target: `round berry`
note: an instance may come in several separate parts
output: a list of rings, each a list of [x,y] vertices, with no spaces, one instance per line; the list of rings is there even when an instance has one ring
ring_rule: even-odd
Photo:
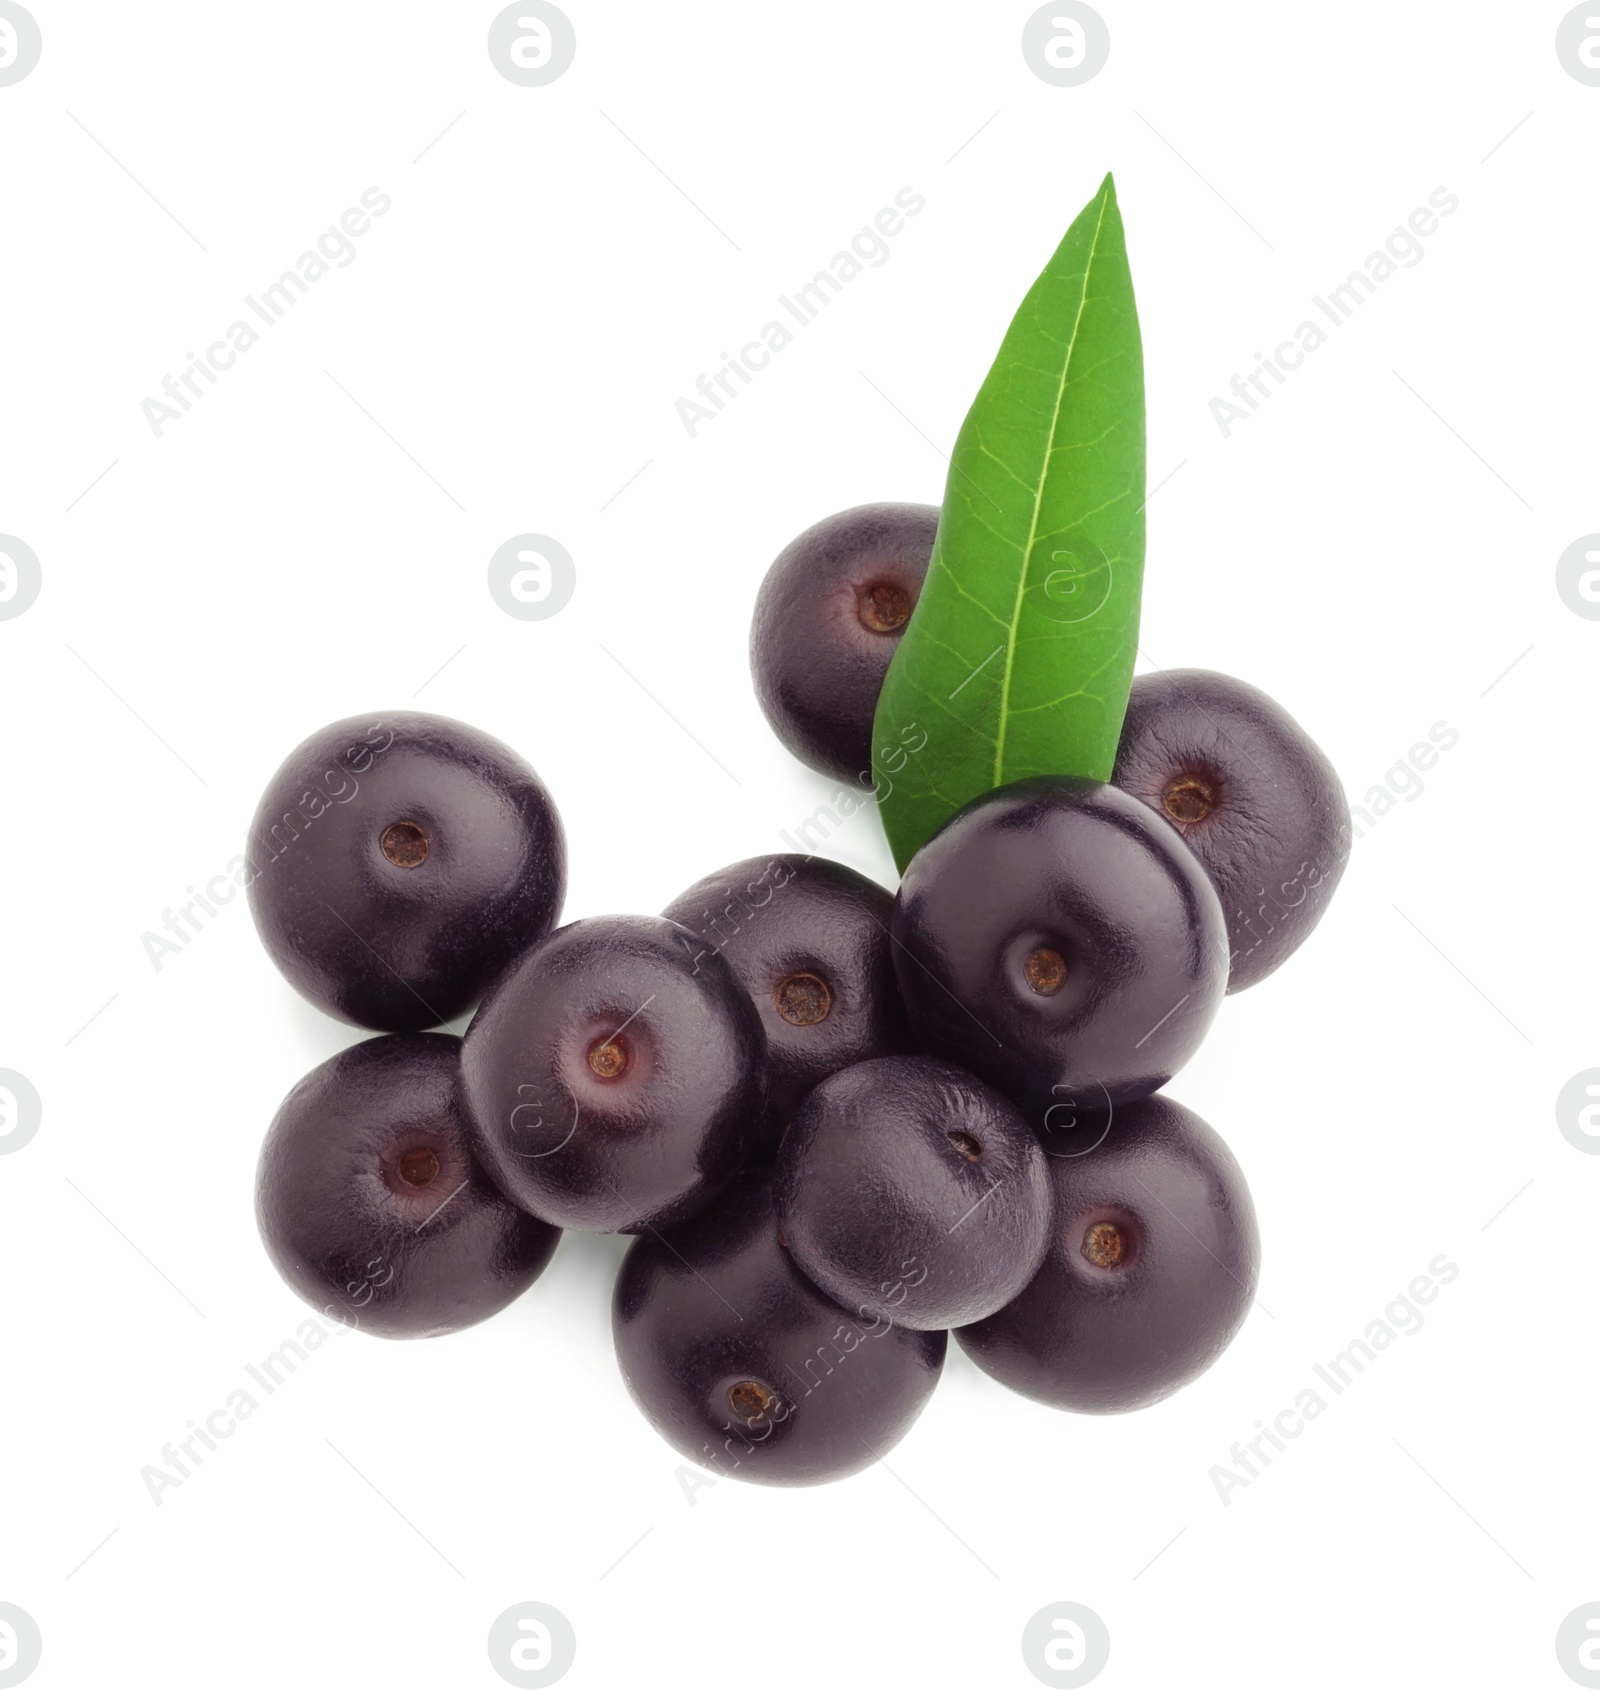
[[[984,1371],[1016,1391],[1056,1408],[1112,1413],[1150,1405],[1194,1379],[1220,1357],[1247,1315],[1259,1274],[1259,1243],[1255,1213],[1243,1174],[1225,1143],[1200,1117],[1164,1096],[1152,1096],[1092,1120],[1080,1116],[1070,1135],[1044,1137],[1055,1205],[1047,1252],[1038,1273],[1005,1308],[958,1333],[958,1342]]]
[[[910,861],[897,898],[893,921],[894,963],[914,1030],[930,1052],[964,1066],[1017,1102],[1036,1129],[1056,1107],[1109,1107],[1158,1090],[1196,1050],[1226,990],[1227,948],[1221,909],[1207,874],[1173,830],[1119,788],[1083,781],[1042,777],[992,791],[960,810]]]
[[[758,594],[751,630],[751,666],[758,700],[778,737],[801,762],[847,781],[871,783],[873,720],[885,673],[920,594],[938,524],[937,506],[880,503],[855,507],[822,520],[793,540],[771,565]]]
[[[739,979],[762,1018],[768,1051],[768,1109],[750,1150],[757,1159],[771,1160],[783,1128],[803,1097],[831,1072],[868,1058],[912,1051],[915,1047],[896,984],[888,937],[894,899],[883,888],[842,864],[794,853],[744,860],[698,882],[670,903],[663,914],[697,934],[693,957],[719,956]]]
[[[395,1031],[430,1028],[470,1010],[496,975],[551,928],[565,894],[566,858],[563,830],[551,797],[533,770],[498,740],[458,722],[412,711],[346,719],[320,730],[295,749],[269,782],[252,823],[247,848],[249,903],[264,946],[290,983],[319,1007],[357,1025]]]
[[[595,1231],[636,1232],[682,1221],[711,1202],[744,1163],[749,1136],[763,1109],[766,1048],[759,1017],[727,965],[713,955],[694,960],[687,931],[662,917],[593,917],[561,928],[521,959],[494,987],[468,1029],[462,1054],[466,1093],[477,1151],[511,1199],[555,1225]]]
[[[845,1309],[919,1330],[946,1329],[980,1319],[1003,1306],[1032,1279],[1046,1248],[1052,1197],[1045,1155],[1015,1106],[953,1064],[915,1057],[890,1057],[859,1063],[824,1080],[802,1104],[785,1134],[776,1165],[775,1202],[783,1234],[799,1268]]]
[[[276,1114],[261,1152],[257,1182],[257,1219],[270,1259],[294,1291],[335,1321],[384,1337],[429,1337],[458,1330],[492,1315],[519,1295],[544,1270],[560,1233],[507,1201],[473,1156],[460,1093],[459,1038],[423,1032],[374,1038],[341,1052],[300,1080]]]
[[[1349,807],[1333,765],[1297,722],[1265,693],[1231,677],[1201,670],[1179,670],[1137,677],[1133,683],[1112,780],[1174,826],[1213,879],[1226,918],[1231,955],[1228,991],[1244,990],[1275,970],[1300,946],[1320,919],[1346,866],[1351,838]]]
[[[868,1466],[897,1443],[920,1413],[938,1379],[948,1343],[945,1332],[913,1332],[883,1319],[857,1318],[834,1304],[797,1270],[780,1238],[768,1174],[753,1171],[742,1176],[713,1209],[665,1234],[643,1235],[630,1247],[614,1288],[613,1327],[619,1365],[633,1398],[659,1433],[684,1457],[723,1476],[772,1485],[814,1484],[841,1478]]]

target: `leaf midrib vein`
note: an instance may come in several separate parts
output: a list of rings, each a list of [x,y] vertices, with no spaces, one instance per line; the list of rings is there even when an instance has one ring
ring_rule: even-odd
[[[1071,334],[1066,343],[1046,447],[1035,488],[1028,538],[1022,550],[1016,593],[1007,637],[991,783],[997,787],[1003,784],[1004,754],[1016,639],[1022,601],[1027,583],[1029,561],[1036,535],[1049,463],[1055,449],[1055,439],[1061,416],[1062,402],[1088,296],[1091,276],[1110,198],[1109,188],[1105,188],[1094,234],[1084,264],[1082,290]]]

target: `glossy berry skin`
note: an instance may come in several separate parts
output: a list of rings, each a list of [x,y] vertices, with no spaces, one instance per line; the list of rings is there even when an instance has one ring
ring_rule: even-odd
[[[1117,1412],[1149,1406],[1196,1378],[1216,1361],[1241,1326],[1253,1298],[1259,1271],[1259,1240],[1252,1202],[1240,1167],[1220,1137],[1198,1116],[1162,1095],[1128,1105],[1096,1123],[1080,1119],[1071,1154],[1049,1156],[1056,1205],[1050,1245],[1041,1269],[1023,1292],[998,1313],[957,1333],[958,1341],[979,1367],[1010,1388],[1053,1407],[1086,1412]]]
[[[613,1328],[619,1365],[632,1396],[656,1430],[684,1457],[723,1476],[772,1485],[804,1485],[836,1480],[866,1467],[896,1444],[921,1411],[941,1372],[948,1340],[944,1332],[913,1332],[885,1321],[858,1319],[829,1301],[796,1269],[780,1242],[768,1174],[754,1170],[742,1176],[714,1209],[660,1237],[646,1234],[631,1246],[617,1279],[613,1302]]]
[[[1034,1277],[1048,1244],[1052,1196],[1045,1155],[1021,1114],[1005,1098],[952,1064],[911,1056],[862,1062],[825,1079],[803,1103],[784,1138],[776,1165],[774,1201],[794,1263],[835,1302],[860,1315],[920,1330],[943,1330],[981,1319],[1008,1303]]]
[[[498,740],[458,722],[411,711],[348,718],[318,731],[294,750],[267,784],[247,839],[250,906],[263,944],[289,982],[319,1007],[356,1025],[398,1031],[430,1028],[464,1013],[512,960],[549,930],[565,896],[566,854],[563,830],[551,797],[533,770]]]
[[[759,590],[752,622],[750,656],[756,695],[776,735],[801,762],[847,781],[870,781],[873,764],[872,726],[884,675],[919,596],[931,554],[939,513],[936,506],[879,502],[856,507],[823,519],[790,542],[773,562]]]
[[[543,1271],[559,1240],[559,1231],[508,1203],[471,1153],[460,1093],[459,1038],[424,1033],[383,1036],[352,1046],[316,1068],[292,1089],[273,1120],[260,1156],[256,1195],[258,1225],[269,1256],[292,1290],[337,1323],[389,1338],[432,1337],[468,1327],[507,1306]]]
[[[466,1095],[477,1153],[512,1200],[555,1225],[602,1232],[632,1232],[670,1225],[709,1205],[743,1165],[748,1134],[764,1107],[765,1040],[757,1013],[728,967],[712,956],[695,968],[678,924],[653,916],[587,918],[558,930],[523,958],[493,989],[469,1027],[462,1052]]]
[[[892,926],[895,968],[913,1027],[929,1052],[964,1066],[1017,1102],[1036,1129],[1060,1108],[1108,1107],[1148,1094],[1166,1083],[1197,1048],[1226,990],[1228,960],[1222,911],[1206,873],[1172,829],[1115,786],[1044,777],[989,792],[958,812],[911,860],[898,895]]]
[[[1137,677],[1133,683],[1112,780],[1173,825],[1212,877],[1227,921],[1231,956],[1230,993],[1252,986],[1282,964],[1318,923],[1343,872],[1351,841],[1349,805],[1332,764],[1296,721],[1266,694],[1240,680],[1203,670],[1181,670]]]
[[[799,1102],[818,1082],[841,1068],[872,1057],[909,1052],[915,1047],[898,991],[890,951],[891,893],[844,865],[797,853],[748,859],[700,880],[669,904],[663,914],[694,932],[693,958],[718,955],[737,976],[761,1016],[768,1047],[768,1112],[750,1146],[752,1158],[770,1162],[782,1131]]]

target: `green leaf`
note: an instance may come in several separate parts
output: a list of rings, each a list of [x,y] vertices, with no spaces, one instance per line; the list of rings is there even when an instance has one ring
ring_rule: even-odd
[[[1144,559],[1145,433],[1142,348],[1120,214],[1109,174],[1024,300],[957,437],[928,577],[884,682],[873,730],[883,777],[880,812],[900,869],[950,815],[984,791],[1041,773],[1107,779],[1112,770],[1133,670]]]

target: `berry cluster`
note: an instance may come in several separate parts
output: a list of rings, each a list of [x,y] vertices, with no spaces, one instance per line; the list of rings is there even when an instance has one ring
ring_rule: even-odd
[[[649,1420],[685,1457],[760,1483],[820,1483],[869,1465],[907,1430],[939,1379],[949,1332],[993,1378],[1048,1405],[1083,1411],[1125,1411],[1163,1398],[1216,1360],[1244,1319],[1258,1274],[1257,1227],[1243,1174],[1218,1135],[1160,1090],[1197,1048],[1224,995],[1258,982],[1306,938],[1340,877],[1349,835],[1343,795],[1327,761],[1294,722],[1260,692],[1219,675],[1183,671],[1135,681],[1112,783],[1036,778],[991,791],[960,810],[910,861],[896,896],[840,864],[792,853],[740,862],[691,886],[659,916],[593,916],[556,928],[565,886],[565,837],[549,792],[512,750],[459,723],[414,713],[340,721],[297,747],[268,786],[251,830],[252,908],[261,937],[286,978],[324,1010],[386,1034],[343,1051],[297,1084],[273,1120],[260,1161],[257,1213],[268,1252],[292,1289],[335,1318],[384,1337],[435,1337],[496,1313],[540,1275],[565,1228],[635,1235],[614,1290],[614,1336],[623,1377]],[[778,734],[802,760],[849,780],[870,763],[873,713],[893,649],[917,602],[938,518],[929,507],[878,505],[843,513],[806,532],[779,556],[761,590],[751,641],[757,693]],[[463,1039],[427,1031],[479,1005]]]

